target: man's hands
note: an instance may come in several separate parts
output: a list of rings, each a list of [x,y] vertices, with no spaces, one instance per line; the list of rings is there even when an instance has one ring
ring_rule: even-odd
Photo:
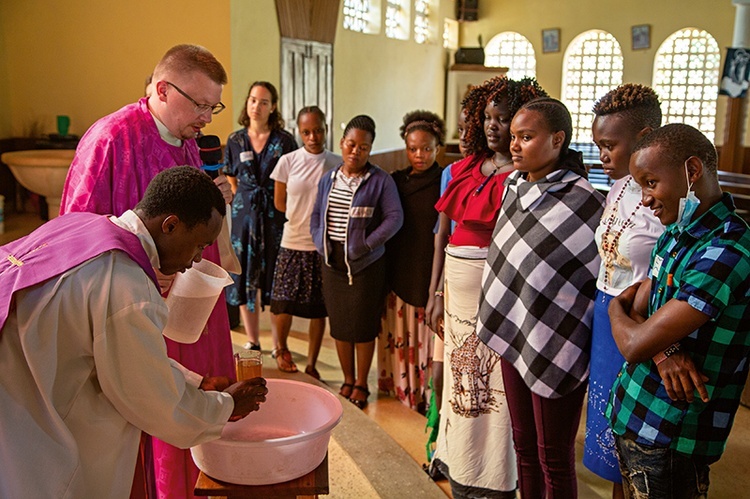
[[[231,385],[232,381],[229,377],[224,376],[220,376],[210,377],[206,376],[208,377],[204,377],[199,387],[201,390],[208,391],[223,391]]]
[[[268,392],[265,379],[260,377],[256,377],[251,379],[235,383],[227,387],[224,391],[232,396],[235,406],[229,421],[236,421],[244,417],[251,412],[259,410],[260,404],[266,400],[265,396]]]
[[[231,204],[233,199],[232,187],[225,175],[219,175],[214,180],[214,182],[220,190],[225,201],[225,204]]]
[[[705,383],[710,379],[697,370],[691,358],[687,353],[678,351],[663,361],[656,365],[665,386],[668,395],[673,401],[685,400],[689,403],[694,402],[694,392],[697,390],[703,402],[708,402],[709,398]]]

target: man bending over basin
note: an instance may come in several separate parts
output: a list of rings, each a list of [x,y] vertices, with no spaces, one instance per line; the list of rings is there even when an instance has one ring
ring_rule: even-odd
[[[79,212],[55,218],[28,236],[0,247],[0,462],[0,497],[127,497],[130,491],[141,429],[183,449],[219,437],[225,423],[258,409],[268,390],[262,377],[230,385],[224,392],[203,391],[188,382],[168,357],[162,334],[168,309],[160,292],[154,269],[168,276],[183,271],[202,259],[202,251],[217,238],[225,215],[225,201],[219,188],[200,170],[187,166],[171,168],[155,176],[137,207],[116,218]]]

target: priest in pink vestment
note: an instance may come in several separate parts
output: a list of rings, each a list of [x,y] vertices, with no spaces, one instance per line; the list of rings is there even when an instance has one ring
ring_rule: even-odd
[[[151,179],[163,170],[180,165],[200,166],[201,162],[195,137],[225,106],[220,102],[222,89],[227,82],[226,71],[207,49],[194,45],[178,45],[168,51],[154,69],[150,95],[97,121],[82,137],[66,179],[61,202],[61,214],[80,211],[119,215],[134,207],[143,195]],[[165,338],[169,357],[201,376],[220,376],[235,377],[230,329],[225,300],[222,293],[199,340],[193,344],[181,344]],[[158,497],[191,497],[198,473],[189,452],[154,439],[153,444],[154,473]],[[218,248],[215,242],[204,250],[203,257],[220,265]],[[231,188],[223,175],[216,180],[227,201],[231,201]]]

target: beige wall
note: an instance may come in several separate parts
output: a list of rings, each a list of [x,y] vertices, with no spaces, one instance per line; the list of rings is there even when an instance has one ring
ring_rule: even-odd
[[[334,95],[333,138],[336,145],[341,134],[340,123],[345,123],[357,114],[369,114],[375,119],[377,136],[374,146],[374,152],[403,147],[403,142],[397,134],[404,113],[417,108],[429,109],[443,115],[445,54],[441,44],[443,18],[453,12],[454,0],[442,0],[443,6],[438,16],[440,30],[435,43],[420,45],[411,40],[404,41],[387,39],[381,27],[381,33],[369,35],[351,32],[342,28],[343,9],[339,9],[339,17],[334,49]],[[267,80],[279,86],[280,78],[280,37],[274,0],[231,0],[231,7],[233,88],[233,118],[237,117],[245,100],[249,84],[256,80]]]
[[[217,0],[209,3],[195,0],[131,0],[127,2],[22,0],[0,2],[0,112],[0,138],[31,132],[55,133],[55,116],[63,113],[72,117],[71,133],[82,134],[95,120],[142,96],[144,80],[165,50],[178,43],[196,43],[206,46],[221,60],[231,77],[222,99],[229,108],[205,130],[224,139],[234,128],[250,82],[261,78],[279,84],[280,39],[274,0]],[[578,34],[593,27],[609,31],[620,41],[625,59],[624,80],[651,84],[652,60],[658,46],[671,32],[688,25],[708,30],[723,49],[731,44],[735,8],[729,0],[634,0],[619,2],[612,0],[578,0],[561,6],[556,0],[528,0],[516,3],[482,0],[479,22],[461,24],[462,45],[473,46],[480,32],[485,42],[499,32],[512,29],[525,35],[533,43],[538,55],[538,79],[554,95],[559,95],[563,53],[568,43]],[[443,113],[444,73],[448,58],[439,43],[419,45],[412,41],[388,40],[383,33],[365,35],[342,30],[340,9],[334,52],[334,124],[344,122],[360,112],[372,115],[379,128],[374,150],[380,151],[403,147],[397,131],[404,113],[419,107]],[[630,25],[646,23],[652,24],[652,48],[644,51],[630,50]],[[541,28],[561,27],[561,53],[541,54]],[[438,23],[441,32],[443,17],[454,17],[455,0],[439,0]],[[720,99],[719,133],[723,126],[724,97]],[[338,128],[332,131],[336,139],[342,132]]]
[[[229,0],[217,0],[210,2],[194,0],[130,0],[122,2],[91,0],[69,0],[65,2],[51,2],[46,0],[0,1],[0,73],[5,83],[0,84],[0,101],[3,111],[0,121],[0,137],[29,135],[31,129],[46,134],[56,132],[55,115],[64,114],[71,116],[70,133],[81,135],[97,119],[142,96],[144,91],[144,80],[167,49],[179,43],[197,43],[210,49],[231,73],[230,55]],[[226,112],[216,118],[206,131],[224,136],[231,130],[231,115]],[[226,88],[225,96],[231,96],[231,88]]]
[[[0,109],[3,109],[0,113],[0,138],[9,137],[11,134],[11,122],[9,110],[10,100],[10,91],[8,69],[8,53],[6,40],[7,36],[3,20],[8,19],[9,3],[0,1]]]
[[[485,43],[498,33],[505,31],[516,31],[526,37],[533,45],[537,58],[537,78],[542,86],[554,97],[559,97],[561,92],[563,57],[568,44],[581,33],[591,29],[599,29],[609,32],[619,41],[624,59],[623,82],[632,82],[651,85],[654,57],[661,43],[670,35],[681,28],[694,27],[708,31],[716,40],[722,52],[722,65],[725,49],[732,44],[735,9],[730,0],[581,0],[562,2],[555,0],[526,0],[522,2],[506,2],[482,0],[480,4],[479,22],[462,23],[460,31],[460,44],[468,46],[476,46],[477,35],[481,34]],[[651,49],[632,51],[630,29],[632,25],[651,24]],[[542,54],[541,31],[545,28],[561,28],[560,52]],[[723,144],[723,135],[726,97],[719,97],[716,143]]]
[[[280,36],[274,0],[230,0],[231,8],[231,52],[232,72],[230,76],[233,86],[232,93],[231,118],[232,130],[239,128],[237,120],[245,102],[250,83],[260,80],[270,81],[278,90],[280,86]],[[227,135],[221,135],[222,141],[226,141]]]
[[[375,119],[377,136],[374,146],[375,152],[405,147],[403,141],[397,134],[405,113],[417,109],[428,109],[443,116],[446,56],[442,44],[442,26],[444,17],[453,15],[454,1],[442,0],[438,17],[438,39],[435,43],[421,45],[411,40],[395,40],[387,38],[382,27],[380,33],[367,35],[342,29],[342,14],[340,10],[334,53],[334,124],[344,123],[358,114],[368,114]],[[332,132],[335,138],[341,138],[341,129]]]

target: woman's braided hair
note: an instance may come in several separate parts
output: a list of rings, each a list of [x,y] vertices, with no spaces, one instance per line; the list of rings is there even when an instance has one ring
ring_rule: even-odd
[[[351,119],[346,126],[343,133],[343,137],[346,137],[349,131],[353,129],[361,130],[366,132],[370,134],[373,142],[375,138],[375,123],[373,119],[369,116],[365,115],[358,115]]]
[[[418,130],[422,130],[429,133],[435,137],[438,146],[444,145],[446,131],[444,121],[436,114],[430,111],[422,110],[416,110],[406,114],[403,119],[403,123],[399,130],[401,138],[405,140],[407,135],[413,131]]]
[[[465,138],[469,154],[483,153],[489,155],[494,154],[488,147],[484,132],[484,114],[485,108],[490,101],[497,106],[502,100],[506,98],[511,118],[527,102],[540,97],[546,97],[547,94],[534,78],[526,77],[519,80],[512,80],[503,75],[494,77],[486,81],[480,86],[472,88],[462,102],[462,106],[467,110],[467,126]]]
[[[563,131],[565,136],[561,148],[559,157],[564,157],[567,155],[573,131],[572,118],[569,111],[564,103],[556,99],[548,97],[543,97],[529,101],[522,106],[522,109],[537,112],[542,119],[548,131],[552,133]]]

